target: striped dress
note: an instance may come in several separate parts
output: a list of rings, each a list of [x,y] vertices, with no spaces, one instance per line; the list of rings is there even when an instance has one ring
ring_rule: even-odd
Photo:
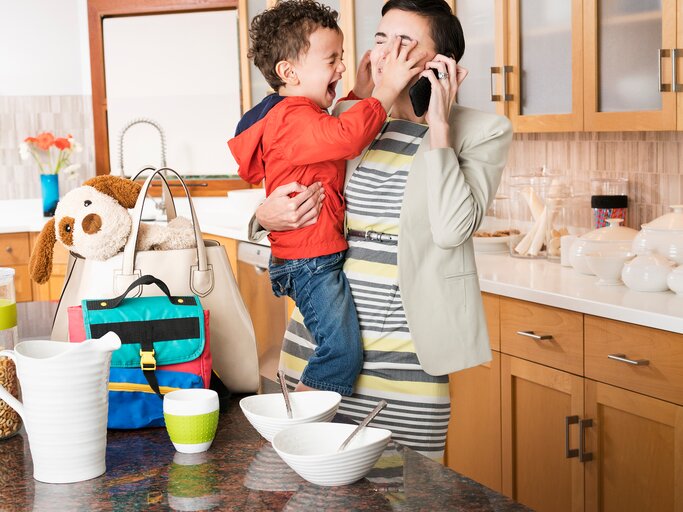
[[[350,237],[344,268],[358,313],[364,350],[364,363],[352,396],[343,398],[339,411],[359,422],[382,398],[390,404],[373,421],[373,425],[390,429],[393,439],[433,459],[442,461],[450,411],[448,376],[431,376],[423,371],[417,358],[403,307],[398,280],[397,259],[397,246]],[[399,235],[399,221],[404,190],[412,160],[427,130],[428,126],[405,121],[389,119],[356,168],[346,188],[347,227],[351,230],[380,232]],[[301,314],[296,310],[292,316],[283,344],[280,365],[285,371],[290,385],[295,385],[315,347],[313,339],[304,326]]]

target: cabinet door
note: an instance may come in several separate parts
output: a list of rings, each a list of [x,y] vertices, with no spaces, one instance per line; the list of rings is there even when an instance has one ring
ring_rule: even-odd
[[[250,24],[254,17],[275,3],[271,0],[238,0],[238,7],[239,38],[240,48],[240,66],[242,93],[242,109],[243,113],[247,111],[252,107],[260,102],[271,90],[269,86],[258,68],[254,65],[253,60],[248,59],[247,55],[249,48],[249,37],[248,33]]]
[[[237,271],[240,293],[251,318],[255,332],[260,369],[261,374],[271,379],[275,379],[280,350],[286,327],[287,317],[287,304],[284,298],[278,298],[274,296],[271,284],[267,270],[258,268],[250,264],[238,260],[237,265]]]
[[[593,460],[585,464],[586,484],[586,510],[591,511],[605,511],[634,512],[647,511],[670,512],[683,510],[683,407],[625,390],[586,379],[586,417],[592,419],[594,425],[586,430],[586,450],[593,455]]]
[[[567,418],[579,419],[583,412],[583,378],[507,355],[502,355],[501,387],[502,419],[502,475],[503,493],[539,512],[577,512],[583,510],[583,466],[579,461],[577,453],[572,453],[570,458],[566,451],[570,446],[574,451],[578,446],[578,429],[576,424],[568,425]]]
[[[456,471],[499,492],[501,491],[501,436],[500,393],[500,352],[493,352],[493,360],[489,363],[455,373],[450,375],[451,417],[449,424],[446,451],[446,465]]]
[[[676,95],[672,90],[672,65],[671,49],[676,48],[676,0],[586,0],[584,7],[585,40],[584,45],[585,97],[585,129],[614,131],[635,130],[676,130]]]
[[[582,35],[583,25],[581,0],[509,0],[509,37],[507,62],[513,68],[509,74],[511,99],[509,113],[516,132],[578,131],[583,128],[583,112]]]
[[[462,25],[466,43],[466,52],[459,63],[469,71],[468,76],[458,89],[458,104],[484,111],[495,112],[503,115],[507,113],[507,104],[503,96],[504,84],[502,67],[505,63],[505,36],[507,32],[505,24],[505,11],[506,5],[504,0],[458,0],[455,7],[456,14]]]

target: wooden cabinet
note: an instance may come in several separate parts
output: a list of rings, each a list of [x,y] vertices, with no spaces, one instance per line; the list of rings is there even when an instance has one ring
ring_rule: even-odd
[[[570,372],[579,375],[583,375],[583,316],[579,313],[517,300],[501,297],[500,302],[501,328],[501,350],[506,353]]]
[[[576,454],[568,451],[578,446],[578,434],[575,421],[582,416],[584,408],[583,379],[575,375],[503,354],[501,367],[502,439],[502,492],[537,511],[572,512],[583,510],[583,468]]]
[[[683,63],[683,2],[679,0],[568,0],[553,2],[542,0],[492,0],[485,2],[465,0],[456,2],[456,10],[465,31],[468,51],[461,63],[472,71],[459,92],[459,102],[464,105],[509,115],[516,132],[683,130],[683,71],[678,69]]]
[[[56,244],[54,249],[52,274],[49,281],[43,285],[39,285],[31,280],[29,274],[29,261],[30,255],[35,245],[38,233],[18,233],[0,234],[0,266],[15,268],[15,289],[17,302],[58,300],[62,289],[68,253],[60,244]]]
[[[497,491],[502,493],[501,476],[501,421],[500,402],[501,398],[500,377],[501,356],[499,352],[493,351],[493,360],[489,363],[455,373],[450,375],[451,417],[449,423],[445,459],[448,466],[456,471]]]
[[[608,385],[589,379],[585,379],[585,415],[593,424],[585,430],[586,451],[592,455],[592,460],[585,464],[586,489],[585,500],[587,511],[683,511],[683,407],[675,404]]]
[[[447,458],[449,466],[497,490],[499,473],[502,492],[538,511],[683,511],[683,335],[499,296],[499,313],[495,312],[495,296],[488,294],[485,298],[487,320],[500,319],[500,355],[494,352],[494,363],[454,374],[450,376],[453,413],[449,427]],[[517,335],[521,330],[553,337],[539,340]]]

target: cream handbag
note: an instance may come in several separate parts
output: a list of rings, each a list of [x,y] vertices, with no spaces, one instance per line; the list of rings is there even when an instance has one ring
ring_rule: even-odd
[[[81,304],[81,300],[117,296],[123,293],[133,281],[145,274],[150,274],[165,282],[174,295],[198,295],[205,310],[210,310],[210,341],[214,370],[231,392],[256,392],[259,387],[258,357],[253,325],[238,290],[224,247],[212,240],[204,241],[188,189],[180,175],[170,168],[155,169],[149,166],[138,174],[153,170],[143,185],[135,206],[131,213],[133,220],[131,233],[122,252],[105,261],[87,260],[70,254],[68,263],[65,283],[56,313],[51,336],[53,340],[68,340],[67,307]],[[135,251],[143,204],[152,180],[157,175],[161,177],[168,196],[172,197],[161,171],[175,175],[183,186],[188,200],[197,244],[197,248],[159,251]],[[140,288],[132,296],[159,294],[152,288]],[[175,217],[175,209],[171,201],[167,201],[168,221]]]

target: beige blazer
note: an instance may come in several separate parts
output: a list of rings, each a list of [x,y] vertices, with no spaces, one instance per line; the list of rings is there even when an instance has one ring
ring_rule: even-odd
[[[409,172],[401,211],[398,248],[398,276],[405,313],[419,360],[424,370],[431,375],[442,375],[478,365],[491,359],[491,355],[471,237],[478,228],[498,188],[512,136],[511,124],[507,118],[455,105],[450,116],[452,148],[430,150],[429,131],[418,149]],[[362,156],[347,162],[346,183],[360,162]],[[355,102],[347,101],[339,104],[335,110],[337,115],[351,107]],[[254,239],[262,237],[253,226],[250,230]]]

